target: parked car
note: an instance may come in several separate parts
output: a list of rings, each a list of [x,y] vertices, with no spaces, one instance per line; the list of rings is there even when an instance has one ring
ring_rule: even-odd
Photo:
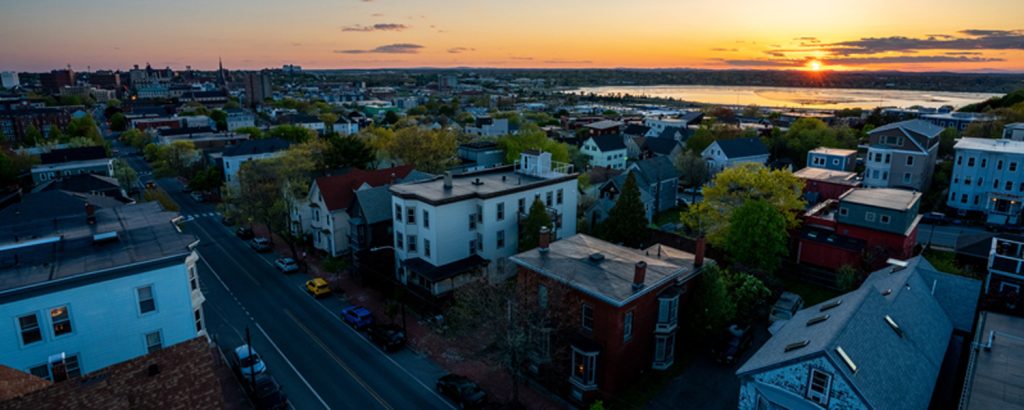
[[[947,225],[950,223],[950,219],[943,213],[939,212],[928,212],[922,216],[921,222],[924,223],[934,225]]]
[[[371,325],[375,322],[372,313],[367,308],[357,305],[355,306],[350,306],[342,309],[340,314],[342,321],[359,330]]]
[[[234,225],[234,223],[233,219],[232,219],[227,216],[222,216],[220,220],[223,225],[228,226]]]
[[[292,273],[298,271],[298,266],[295,260],[291,258],[280,258],[276,259],[274,263],[277,268],[284,273]]]
[[[237,237],[244,240],[248,240],[254,238],[254,233],[251,228],[242,227],[237,228],[235,233]]]
[[[769,315],[769,322],[774,322],[778,320],[788,320],[792,318],[796,312],[803,308],[804,302],[800,296],[791,292],[783,292],[779,299],[773,306]]]
[[[753,336],[750,324],[745,327],[734,324],[729,326],[722,338],[721,342],[716,350],[717,355],[716,360],[720,363],[730,365],[734,364],[736,361],[751,344]]]
[[[245,378],[244,385],[257,409],[278,410],[288,409],[288,402],[287,395],[281,390],[280,386],[274,378],[268,372],[255,376],[255,383],[253,383],[252,378]]]
[[[271,247],[270,240],[265,237],[255,237],[250,240],[249,244],[251,248],[260,253],[271,252]]]
[[[385,351],[389,352],[399,350],[405,345],[406,341],[405,333],[400,326],[393,324],[384,325],[378,324],[368,325],[368,334],[371,341],[379,346]]]
[[[258,353],[247,345],[243,345],[234,349],[234,354],[233,367],[244,377],[249,377],[253,374],[260,374],[266,372],[266,367]]]
[[[331,293],[330,287],[326,281],[323,278],[317,277],[309,280],[305,283],[307,291],[311,293],[314,297],[318,297],[327,295]]]
[[[449,374],[439,378],[436,383],[436,387],[439,392],[449,398],[462,408],[481,408],[486,402],[486,393],[480,389],[476,383],[463,376],[455,374]]]
[[[194,191],[189,194],[192,199],[197,202],[204,202],[205,198],[205,196],[200,192],[199,192]]]

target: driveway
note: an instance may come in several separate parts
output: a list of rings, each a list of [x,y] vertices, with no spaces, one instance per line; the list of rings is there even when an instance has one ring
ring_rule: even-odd
[[[754,336],[751,345],[736,364],[728,366],[717,363],[712,352],[703,352],[694,361],[692,365],[676,378],[669,382],[657,396],[647,404],[646,409],[736,409],[738,404],[739,382],[734,372],[770,337],[765,324],[758,323],[753,326]]]

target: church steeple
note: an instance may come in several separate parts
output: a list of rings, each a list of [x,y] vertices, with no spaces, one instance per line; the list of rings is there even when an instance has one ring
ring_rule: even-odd
[[[222,88],[226,88],[227,84],[226,73],[223,66],[222,58],[219,57],[218,72],[217,81],[218,85]]]

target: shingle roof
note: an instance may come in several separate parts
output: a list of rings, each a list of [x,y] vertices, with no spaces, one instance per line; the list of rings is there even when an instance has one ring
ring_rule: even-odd
[[[638,136],[644,136],[651,129],[648,127],[643,125],[637,124],[629,124],[623,129],[622,133],[625,135]]]
[[[923,257],[915,257],[902,269],[886,268],[875,272],[856,290],[799,311],[736,372],[742,376],[824,355],[873,408],[927,408],[955,325],[947,314],[956,307],[944,305],[963,295],[946,284],[960,282],[960,278],[936,271]],[[852,371],[836,351],[840,346],[857,367],[856,372]],[[786,345],[806,340],[808,345],[786,352]],[[887,314],[899,327],[899,333],[889,326],[885,318]],[[827,319],[810,325],[807,320],[827,314]],[[965,303],[973,313],[977,298]],[[842,302],[831,309],[822,309],[836,301]],[[938,283],[932,294],[933,283]]]
[[[874,134],[895,129],[899,129],[905,132],[909,131],[923,136],[930,139],[935,138],[945,129],[935,125],[927,121],[919,119],[902,121],[881,126],[870,131],[869,134]]]
[[[591,137],[599,149],[604,152],[626,149],[623,136],[616,134],[611,135],[600,135]]]
[[[41,164],[51,164],[68,162],[107,158],[106,152],[104,148],[99,146],[84,147],[59,149],[50,150],[50,152],[41,154],[40,159]]]
[[[739,158],[752,156],[765,155],[769,154],[767,147],[757,138],[736,138],[738,139],[718,140],[716,142],[727,158]]]
[[[225,408],[224,389],[216,374],[218,367],[225,366],[218,362],[204,337],[199,337],[163,349],[159,351],[108,367],[81,377],[53,384],[48,387],[0,404],[3,409],[81,408],[108,409],[155,408],[168,410],[175,409],[202,409]]]
[[[389,187],[384,186],[362,189],[355,192],[355,200],[362,211],[367,224],[373,224],[389,220],[391,216],[390,212],[391,202],[391,196]]]
[[[643,148],[659,155],[669,155],[678,147],[683,146],[680,142],[673,139],[658,137],[660,138],[648,138],[644,140]]]
[[[314,180],[329,211],[348,208],[351,204],[354,197],[353,192],[364,184],[375,187],[397,182],[412,172],[412,165],[375,170],[369,170],[353,169],[342,175],[320,177]]]
[[[663,156],[659,156],[635,162],[629,168],[636,169],[642,178],[649,183],[658,182],[678,178],[679,174],[672,162],[668,157]]]
[[[620,127],[624,124],[618,121],[608,120],[601,120],[584,126],[589,128],[601,130]]]
[[[277,137],[273,138],[247,140],[235,145],[230,146],[223,151],[223,157],[244,156],[261,154],[281,151],[287,149],[292,143]]]
[[[2,406],[3,402],[48,387],[51,383],[44,379],[35,376],[0,364],[0,406]]]

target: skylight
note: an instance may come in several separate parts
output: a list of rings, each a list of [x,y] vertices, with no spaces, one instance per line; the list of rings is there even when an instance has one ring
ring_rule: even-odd
[[[903,336],[903,332],[899,325],[888,315],[885,315],[884,318],[887,324],[895,331],[897,335],[901,337]]]
[[[842,359],[852,372],[857,372],[857,366],[842,348],[837,346],[835,350],[836,352]]]
[[[809,319],[806,323],[806,325],[809,326],[826,321],[830,316],[829,314],[825,314]]]
[[[841,306],[842,301],[841,299],[837,299],[824,305],[820,307],[819,311],[822,312],[826,311],[839,306],[840,304]]]
[[[805,339],[801,341],[788,344],[785,348],[785,352],[789,352],[795,350],[800,349],[809,345],[810,341]]]

